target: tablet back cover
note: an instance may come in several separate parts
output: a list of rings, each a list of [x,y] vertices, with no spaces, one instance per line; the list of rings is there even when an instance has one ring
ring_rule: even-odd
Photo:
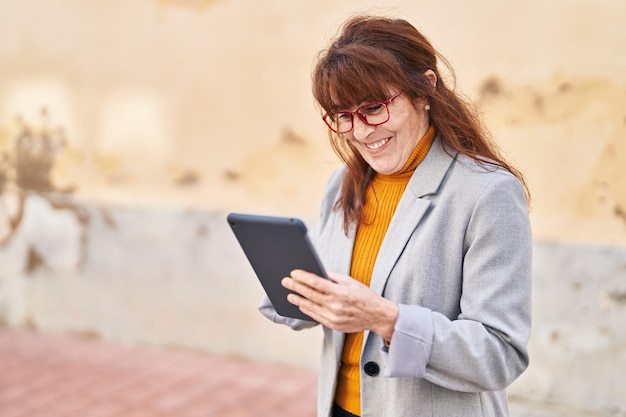
[[[310,320],[312,319],[300,311],[298,307],[288,302],[286,298],[290,291],[284,288],[280,283],[283,278],[289,276],[291,271],[295,269],[300,269],[315,273],[325,278],[326,273],[307,235],[306,225],[300,219],[285,217],[262,216],[251,214],[231,213],[227,217],[228,222],[254,271],[277,312],[282,316]]]

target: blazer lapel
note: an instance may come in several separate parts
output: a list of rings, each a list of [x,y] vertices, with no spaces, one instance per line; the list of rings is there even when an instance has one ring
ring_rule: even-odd
[[[325,267],[330,271],[334,271],[342,274],[349,275],[351,266],[352,256],[356,232],[356,227],[351,227],[346,237],[343,230],[343,216],[337,215],[332,218],[333,224],[328,228],[332,232],[330,239],[332,245],[323,249]]]
[[[393,217],[381,246],[373,271],[370,286],[377,294],[382,294],[388,278],[394,266],[415,229],[430,205],[430,200],[421,198],[436,193],[453,162],[455,158],[445,152],[440,140],[436,138],[424,160],[419,164],[410,180]]]

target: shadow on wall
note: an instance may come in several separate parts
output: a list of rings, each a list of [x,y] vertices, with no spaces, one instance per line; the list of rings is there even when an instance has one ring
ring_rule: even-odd
[[[25,122],[21,117],[17,117],[18,127],[17,133],[11,138],[12,146],[0,155],[0,245],[4,245],[16,231],[24,215],[24,191],[47,192],[61,193],[66,194],[74,191],[74,186],[64,187],[55,186],[51,175],[57,157],[66,144],[66,137],[63,128],[52,126],[47,108],[43,107],[41,111],[41,119],[40,126],[32,126]]]
[[[13,150],[2,154],[0,169],[0,193],[12,183],[23,190],[29,190],[43,192],[72,192],[74,187],[55,187],[51,179],[51,173],[57,156],[67,143],[64,130],[59,127],[55,128],[50,125],[48,110],[44,107],[41,111],[41,126],[37,127],[31,126],[18,116],[18,132],[14,138]]]

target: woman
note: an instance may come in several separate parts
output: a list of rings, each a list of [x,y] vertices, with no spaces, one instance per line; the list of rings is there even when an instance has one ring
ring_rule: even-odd
[[[444,84],[437,67],[437,53],[425,37],[404,20],[375,17],[354,17],[347,22],[337,39],[320,56],[313,74],[313,94],[323,109],[333,148],[345,164],[331,178],[326,188],[319,221],[313,239],[331,280],[298,270],[282,280],[283,286],[294,292],[287,299],[316,321],[312,322],[280,317],[266,299],[259,308],[268,318],[296,329],[323,324],[324,340],[319,379],[318,416],[400,417],[405,416],[508,416],[505,390],[528,366],[527,344],[530,332],[531,245],[526,186],[521,175],[499,155],[469,106]]]

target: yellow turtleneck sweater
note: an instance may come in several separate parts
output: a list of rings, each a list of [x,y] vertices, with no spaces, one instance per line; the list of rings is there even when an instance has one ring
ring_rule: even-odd
[[[429,151],[435,136],[435,128],[431,126],[415,148],[404,167],[399,172],[390,175],[376,174],[367,190],[363,219],[358,226],[353,251],[350,275],[355,279],[369,286],[374,266],[379,250],[392,218],[411,176]],[[364,332],[346,334],[335,395],[335,400],[339,406],[353,414],[360,416],[360,361]]]

